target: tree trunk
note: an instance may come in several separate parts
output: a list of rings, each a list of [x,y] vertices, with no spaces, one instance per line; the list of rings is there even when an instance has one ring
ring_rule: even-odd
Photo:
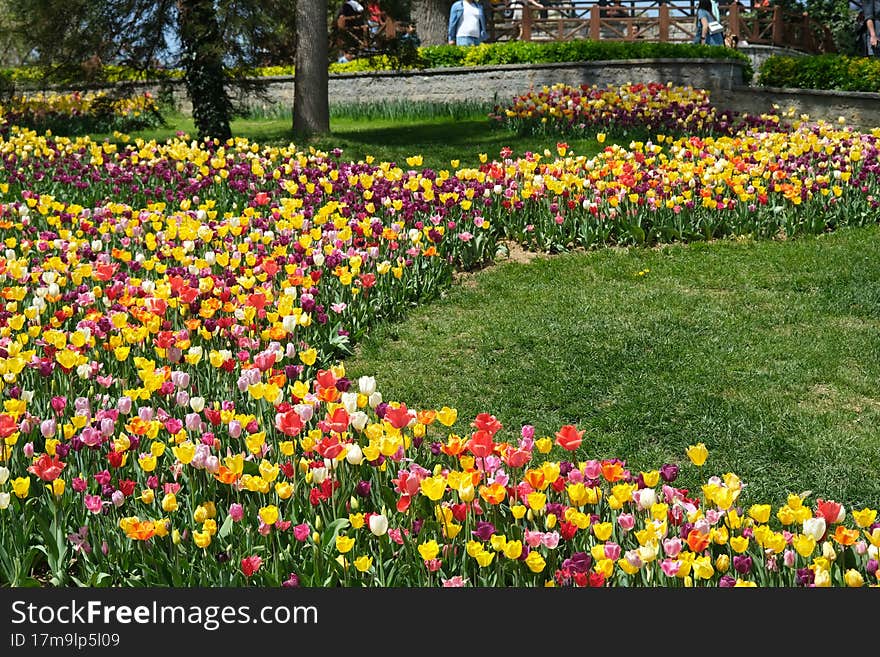
[[[187,92],[193,107],[193,117],[199,139],[214,138],[224,142],[231,138],[230,122],[232,113],[232,104],[225,87],[225,73],[223,65],[223,54],[225,50],[213,0],[179,0],[179,30],[183,53],[182,61]]]
[[[327,0],[301,0],[296,3],[296,41],[293,122],[293,132],[298,135],[324,134],[329,132],[328,47]]]
[[[416,24],[416,30],[423,46],[446,44],[450,9],[452,4],[452,0],[413,0],[411,13],[412,19]]]

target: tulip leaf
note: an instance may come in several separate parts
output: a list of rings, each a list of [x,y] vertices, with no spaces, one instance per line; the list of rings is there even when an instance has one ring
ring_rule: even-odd
[[[220,538],[225,538],[231,533],[233,525],[233,519],[231,515],[227,515],[227,516],[220,528],[218,533]]]
[[[348,518],[339,518],[328,524],[322,535],[322,544],[326,544],[335,540],[339,533],[350,525]]]
[[[632,224],[628,228],[629,233],[631,234],[638,244],[644,243],[645,239],[645,232],[639,225]]]

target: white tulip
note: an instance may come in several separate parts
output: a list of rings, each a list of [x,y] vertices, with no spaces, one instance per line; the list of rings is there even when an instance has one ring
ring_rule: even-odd
[[[358,378],[359,391],[367,396],[371,395],[376,391],[377,387],[375,378],[371,376],[363,376]]]
[[[10,502],[10,493],[0,493],[0,510],[4,510],[9,506]]]
[[[353,392],[346,392],[341,394],[341,402],[346,411],[351,414],[357,411],[357,404],[358,394]]]
[[[364,456],[360,447],[356,444],[350,444],[345,455],[346,460],[349,464],[357,466],[363,462]]]
[[[386,516],[382,514],[376,514],[369,517],[369,529],[376,537],[381,536],[388,532],[388,520]]]
[[[826,524],[825,519],[820,516],[806,519],[803,523],[803,534],[811,537],[818,541],[824,536],[826,529]]]
[[[354,428],[359,431],[363,431],[365,428],[369,420],[367,414],[361,411],[356,411],[350,415],[350,425]]]
[[[0,466],[0,485],[5,484],[9,478],[10,472],[5,466]]]
[[[205,407],[205,401],[204,397],[199,396],[195,396],[190,398],[189,403],[191,409],[196,413],[200,413]]]
[[[643,510],[650,509],[657,501],[656,491],[652,488],[646,487],[635,492],[637,495],[637,502],[639,509]]]

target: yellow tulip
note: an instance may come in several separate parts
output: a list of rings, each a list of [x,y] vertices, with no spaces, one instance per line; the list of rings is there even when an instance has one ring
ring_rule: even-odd
[[[611,522],[605,522],[592,525],[593,532],[597,539],[601,541],[607,541],[611,537],[614,527]]]
[[[477,553],[474,556],[479,566],[482,568],[489,566],[493,561],[495,556],[495,552],[490,552],[486,550],[482,550]]]
[[[175,493],[168,493],[163,497],[161,505],[164,511],[169,513],[178,510],[178,502]]]
[[[749,538],[742,536],[735,536],[731,537],[729,542],[731,547],[736,553],[741,554],[747,550],[749,545]]]
[[[202,548],[207,548],[210,544],[212,539],[210,533],[206,531],[204,532],[197,531],[193,531],[193,539],[197,547]]]
[[[503,549],[504,555],[509,559],[514,560],[518,559],[521,555],[523,550],[523,546],[521,541],[510,541],[505,544]]]
[[[371,569],[373,561],[371,557],[363,555],[354,560],[353,564],[358,571],[363,573]]]
[[[344,554],[350,551],[353,547],[355,543],[355,539],[342,535],[337,535],[335,542],[335,546],[338,552]]]
[[[15,479],[11,480],[12,489],[15,495],[20,499],[28,497],[31,481],[29,477],[20,477]]]
[[[749,508],[748,513],[751,518],[760,523],[768,523],[772,507],[768,504],[754,504]]]
[[[542,555],[537,550],[531,550],[526,558],[526,564],[533,573],[541,572],[546,567],[546,562]]]
[[[864,585],[864,578],[857,570],[853,569],[848,569],[844,575],[844,579],[847,586],[852,588],[861,587]]]
[[[852,515],[858,527],[863,529],[873,524],[877,516],[877,510],[868,508],[860,510],[852,510]]]
[[[686,454],[693,464],[699,467],[703,465],[707,459],[708,455],[708,451],[705,445],[701,442],[695,445],[691,445],[686,449]]]
[[[258,514],[262,522],[267,525],[274,525],[277,521],[279,517],[279,511],[278,506],[272,505],[259,508]]]
[[[437,540],[431,540],[419,545],[417,549],[423,560],[429,561],[437,557],[439,550],[439,546],[436,541]]]
[[[446,478],[442,475],[438,475],[431,477],[427,477],[420,482],[421,492],[432,501],[437,501],[442,498],[446,488]]]

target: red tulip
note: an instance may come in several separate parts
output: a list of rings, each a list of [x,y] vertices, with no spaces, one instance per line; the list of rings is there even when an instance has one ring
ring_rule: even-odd
[[[285,413],[280,413],[276,415],[276,428],[286,435],[292,437],[297,436],[303,427],[302,419],[296,411],[291,410]]]
[[[244,575],[249,578],[262,566],[262,559],[258,556],[254,555],[241,559],[241,569]]]
[[[18,424],[12,416],[5,414],[0,414],[0,438],[5,438],[19,430]]]
[[[564,425],[556,434],[556,443],[563,448],[569,451],[574,451],[582,444],[582,437],[586,430],[578,431],[574,425]]]
[[[41,480],[49,482],[53,481],[59,477],[62,471],[67,466],[56,456],[51,456],[47,454],[42,454],[28,469],[29,472],[38,476]]]
[[[501,423],[495,416],[488,413],[479,413],[471,425],[480,431],[487,431],[493,437],[502,427]]]
[[[384,418],[390,422],[392,426],[398,429],[401,429],[407,426],[413,417],[410,413],[405,404],[401,404],[399,408],[390,407],[386,410]]]
[[[475,457],[480,458],[485,458],[493,452],[494,444],[491,434],[484,430],[479,430],[473,434],[472,438],[468,442],[468,448]]]

